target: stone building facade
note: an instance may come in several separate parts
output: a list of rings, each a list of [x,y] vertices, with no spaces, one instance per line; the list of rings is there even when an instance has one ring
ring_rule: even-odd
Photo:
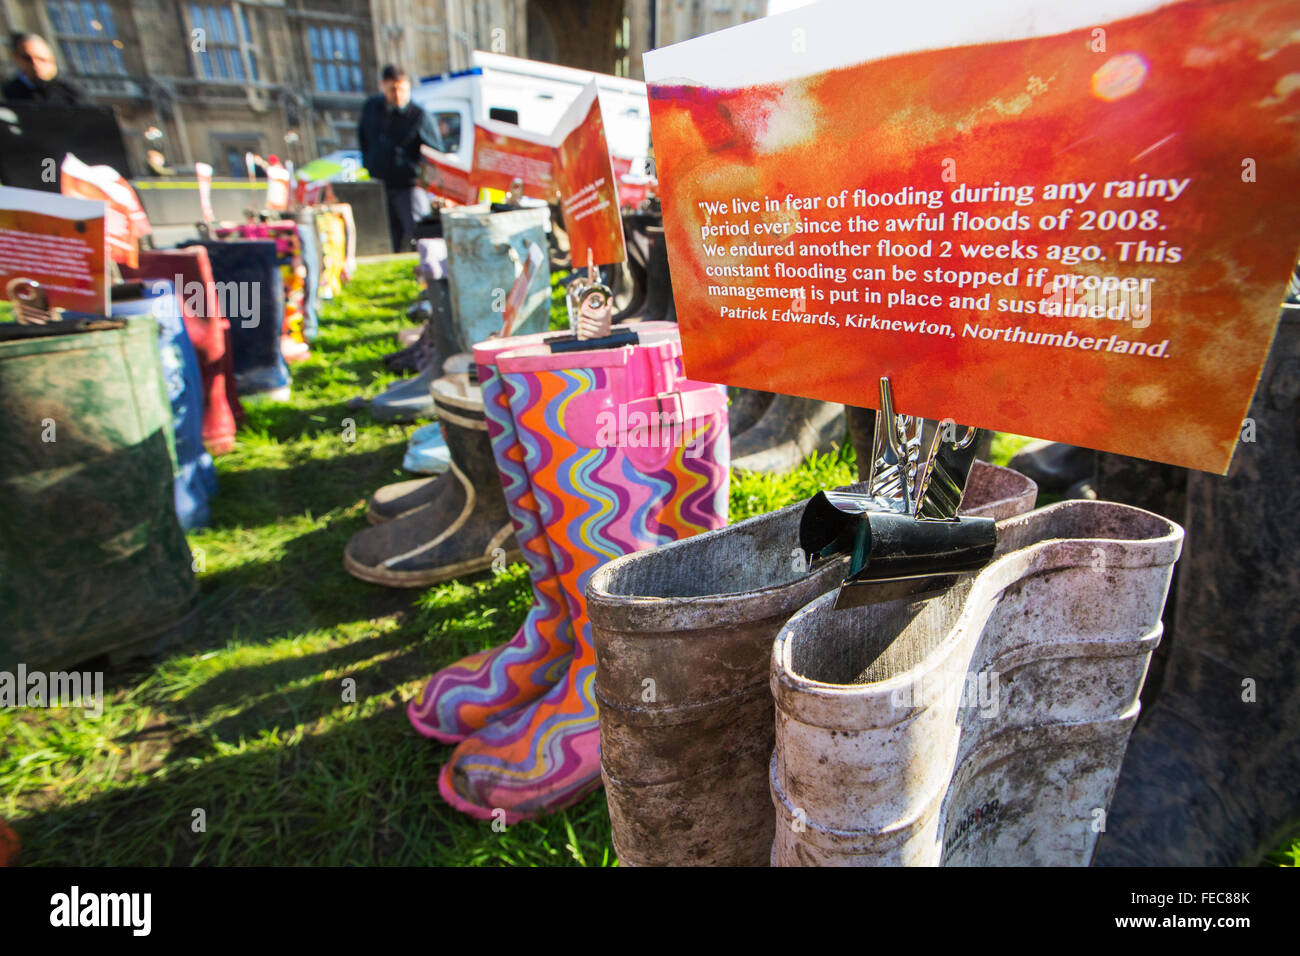
[[[471,50],[480,49],[641,78],[641,51],[701,34],[763,15],[764,0],[541,0],[229,0],[0,0],[0,29],[41,33],[53,46],[63,75],[81,85],[95,102],[115,107],[136,175],[145,171],[145,150],[159,148],[170,164],[184,170],[201,161],[212,163],[218,176],[243,176],[243,155],[248,150],[301,163],[335,149],[355,148],[355,120],[364,97],[376,89],[378,71],[385,62],[401,62],[415,77],[466,68]],[[6,42],[0,63],[6,76],[15,68]]]

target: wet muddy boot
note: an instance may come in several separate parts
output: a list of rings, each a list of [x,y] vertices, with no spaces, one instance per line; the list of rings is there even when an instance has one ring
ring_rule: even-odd
[[[0,417],[6,439],[0,463],[0,672],[10,672],[21,662],[34,670],[58,669],[107,654],[111,661],[152,654],[193,629],[199,597],[189,548],[175,511],[176,448],[172,413],[159,352],[159,325],[153,318],[95,319],[58,320],[37,326],[0,321]]]
[[[441,493],[452,487],[448,482],[439,480],[443,475],[433,477],[410,479],[381,487],[370,497],[366,518],[371,525],[378,525],[395,519],[433,501]],[[435,424],[428,427],[441,427]]]
[[[844,405],[810,399],[777,394],[755,424],[737,437],[733,444],[732,466],[737,469],[767,473],[782,473],[792,469],[813,452],[827,453],[845,439]]]
[[[538,698],[561,680],[569,664],[573,648],[572,626],[549,544],[543,531],[538,503],[523,464],[524,453],[496,363],[498,353],[539,343],[545,334],[493,340],[475,347],[474,354],[492,451],[517,542],[527,564],[533,599],[522,626],[510,642],[466,657],[434,674],[417,698],[408,705],[408,718],[419,733],[446,743],[458,742],[495,720]]]
[[[680,343],[675,331],[640,333],[640,344],[563,353],[539,346],[502,353],[497,359],[524,452],[523,463],[535,496],[575,634],[573,657],[564,679],[534,703],[490,724],[458,745],[439,777],[439,791],[454,807],[483,820],[502,810],[507,823],[551,812],[573,804],[600,785],[599,729],[593,688],[595,665],[584,593],[593,572],[612,558],[724,525],[729,481],[725,393],[720,387],[680,378]],[[665,412],[650,431],[648,414]]]
[[[1179,567],[1176,608],[1162,683],[1134,733],[1097,855],[1098,865],[1213,866],[1253,865],[1293,832],[1300,815],[1300,659],[1295,604],[1300,575],[1300,549],[1294,517],[1300,507],[1300,441],[1296,441],[1300,409],[1300,318],[1287,316],[1280,325],[1247,418],[1256,440],[1239,442],[1227,477],[1191,471],[1186,480],[1186,522],[1189,545]],[[1179,498],[1182,486],[1166,480],[1163,505]]]
[[[837,609],[835,591],[805,606],[782,627],[772,651],[772,689],[776,699],[776,742],[769,779],[777,816],[773,865],[1087,865],[1091,859],[1139,708],[1138,699],[1152,650],[1161,637],[1160,616],[1184,535],[1178,525],[1148,512],[1110,502],[1067,501],[998,522],[995,560],[927,600],[909,598]]]
[[[436,410],[451,452],[450,469],[424,489],[427,501],[393,519],[356,533],[345,548],[344,567],[357,578],[390,587],[424,587],[490,567],[494,559],[509,561],[519,558],[492,453],[479,390],[464,373],[437,379],[433,386]]]
[[[587,593],[597,665],[595,690],[600,712],[602,770],[611,817],[613,843],[621,865],[765,866],[769,864],[775,819],[767,777],[775,737],[769,679],[771,648],[780,627],[801,607],[840,584],[847,571],[847,559],[806,571],[798,546],[800,520],[807,501],[727,527],[612,561],[593,574]],[[968,478],[961,514],[1005,518],[1031,510],[1037,497],[1034,483],[1011,470],[977,462]],[[653,694],[647,695],[646,678],[653,680]]]
[[[672,291],[663,226],[653,226],[646,229],[648,249],[644,283],[644,294],[616,316],[615,321],[662,321],[669,318],[668,312],[672,297]]]

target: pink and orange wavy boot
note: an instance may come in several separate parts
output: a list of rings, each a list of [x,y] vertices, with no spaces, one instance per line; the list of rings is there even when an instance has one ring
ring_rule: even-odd
[[[573,631],[572,659],[563,679],[535,702],[490,722],[459,744],[439,776],[439,791],[451,805],[477,818],[490,819],[501,810],[508,824],[573,805],[600,784],[598,719],[594,691],[595,661],[584,594],[589,576],[610,559],[725,525],[730,467],[725,390],[717,386],[682,379],[677,331],[640,328],[640,344],[557,354],[545,343],[498,353],[495,367],[505,386],[526,472]]]
[[[571,659],[573,644],[571,623],[523,460],[524,454],[511,414],[504,386],[495,364],[497,353],[542,342],[546,333],[515,338],[492,339],[473,348],[490,441],[519,548],[525,559],[533,590],[533,602],[516,636],[506,644],[465,657],[435,674],[406,710],[411,723],[420,734],[447,743],[457,743],[494,720],[538,698],[560,680]]]

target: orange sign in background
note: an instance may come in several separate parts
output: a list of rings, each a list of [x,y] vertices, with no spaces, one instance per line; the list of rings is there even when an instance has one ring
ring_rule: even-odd
[[[477,188],[470,182],[470,174],[448,161],[444,154],[422,145],[421,153],[425,163],[425,173],[429,190],[435,194],[459,204],[473,203],[477,197]]]
[[[934,50],[921,21],[943,11],[894,9],[889,18],[918,28],[893,51],[877,49],[891,34],[856,3],[824,3],[645,55],[653,133],[685,363],[691,377],[865,406],[877,404],[879,377],[891,376],[899,411],[1056,440],[1222,473],[1226,471],[1268,349],[1300,240],[1300,7],[1284,0],[1160,3],[1108,3],[1144,10],[1111,23],[1088,23],[1088,12],[1051,10],[1075,21],[1049,35],[1014,36],[1022,23],[1054,24],[1043,3],[1019,2],[1004,40]],[[820,51],[843,48],[856,37],[876,45],[871,55],[837,61]],[[710,78],[691,82],[693,62]]]
[[[473,158],[473,167],[470,173],[470,181],[476,188],[490,188],[506,192],[515,178],[522,180],[525,195],[550,202],[555,200],[556,185],[554,177],[554,146],[546,137],[528,138],[522,130],[494,121],[490,126],[476,123]]]
[[[589,260],[601,266],[626,260],[626,250],[619,204],[618,189],[608,148],[596,83],[592,82],[584,90],[556,131],[564,136],[556,149],[555,175],[561,198],[561,207],[574,265],[585,266]]]
[[[134,189],[122,175],[107,165],[87,166],[70,153],[65,155],[60,170],[60,186],[62,195],[106,202],[104,227],[112,259],[133,269],[138,266],[139,239],[151,234],[151,226]]]
[[[0,187],[0,296],[4,295],[10,281],[17,278],[30,279],[40,283],[47,295],[50,306],[106,315],[108,300],[107,266],[108,256],[105,228],[105,203],[44,192],[10,187]]]

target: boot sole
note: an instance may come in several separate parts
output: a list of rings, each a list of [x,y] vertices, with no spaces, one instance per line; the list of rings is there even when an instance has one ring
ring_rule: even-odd
[[[425,587],[489,568],[494,560],[491,554],[455,564],[444,566],[432,571],[394,571],[362,565],[356,561],[345,551],[343,564],[345,569],[356,578],[387,587],[408,588]],[[517,549],[506,553],[505,558],[507,562],[522,561],[522,552]]]
[[[602,786],[603,778],[597,777],[592,783],[573,794],[564,801],[548,807],[526,812],[515,811],[507,808],[486,808],[470,802],[458,794],[449,782],[451,763],[444,764],[438,775],[438,787],[440,794],[447,803],[455,809],[473,818],[486,821],[494,821],[494,814],[498,809],[504,813],[504,823],[509,826],[522,821],[537,819],[550,815],[575,805]]]

